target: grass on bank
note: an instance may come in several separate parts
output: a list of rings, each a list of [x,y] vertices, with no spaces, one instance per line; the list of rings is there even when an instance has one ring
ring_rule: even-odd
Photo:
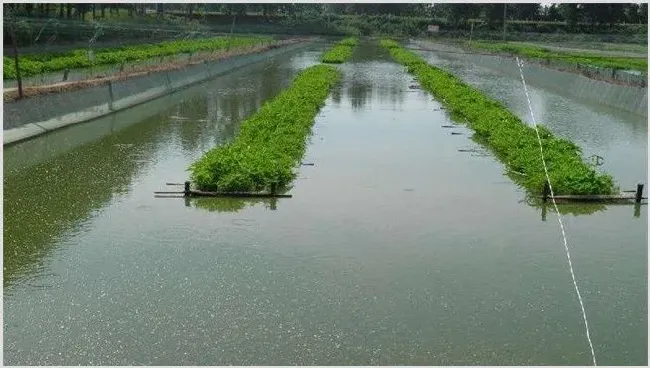
[[[216,147],[206,153],[190,167],[191,179],[200,189],[205,190],[225,192],[255,192],[269,190],[275,182],[278,189],[286,188],[295,177],[294,171],[305,151],[315,116],[329,94],[330,90],[340,78],[340,73],[335,67],[326,65],[315,65],[299,73],[290,87],[269,102],[265,103],[255,114],[244,122],[236,139],[228,144]]]
[[[647,58],[623,57],[598,55],[588,52],[569,52],[553,51],[542,47],[512,43],[496,42],[473,41],[470,46],[472,47],[493,52],[499,52],[513,54],[535,59],[554,60],[559,60],[571,63],[585,65],[602,68],[608,68],[620,70],[636,70],[646,73],[648,67]],[[465,43],[466,47],[470,43]]]
[[[408,68],[408,72],[415,76],[423,89],[427,90],[446,105],[453,116],[462,118],[476,132],[475,137],[493,150],[496,155],[509,169],[524,174],[516,181],[531,193],[540,194],[546,181],[537,136],[534,128],[527,125],[500,103],[487,97],[480,91],[466,84],[452,74],[430,65],[420,56],[402,48],[393,41],[381,41],[382,46],[388,48],[393,58]],[[554,137],[550,131],[542,126],[538,126],[551,182],[556,195],[612,194],[618,191],[611,176],[599,173],[582,159],[580,147],[568,140]]]
[[[342,63],[348,60],[352,56],[354,48],[358,45],[358,38],[350,37],[338,42],[329,50],[322,56],[321,61],[324,63]]]
[[[28,77],[45,73],[69,69],[84,68],[99,65],[119,64],[123,62],[140,61],[156,57],[166,56],[184,53],[225,50],[231,48],[238,48],[252,46],[270,42],[272,37],[219,37],[212,38],[172,41],[166,41],[152,44],[93,49],[91,56],[88,49],[79,49],[64,53],[31,54],[19,57],[19,64],[21,71],[21,77]],[[10,56],[3,56],[3,79],[16,79],[16,72],[14,58]]]

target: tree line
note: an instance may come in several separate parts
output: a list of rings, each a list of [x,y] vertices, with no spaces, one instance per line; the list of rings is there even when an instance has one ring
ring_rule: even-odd
[[[616,24],[625,23],[640,24],[647,23],[647,3],[565,3],[545,5],[530,3],[453,3],[431,4],[393,3],[370,4],[366,3],[331,3],[327,4],[309,3],[283,3],[279,4],[267,3],[250,4],[188,3],[68,3],[64,4],[42,3],[15,3],[3,5],[14,14],[29,17],[57,17],[63,19],[71,19],[84,20],[88,14],[92,14],[93,19],[100,19],[124,11],[126,16],[141,16],[148,12],[160,15],[166,12],[185,13],[190,16],[198,12],[206,12],[245,16],[251,14],[260,14],[267,17],[278,16],[295,16],[360,15],[388,15],[412,17],[427,17],[441,19],[454,24],[470,21],[483,21],[487,23],[503,22],[504,12],[507,20],[559,22],[570,24],[586,23],[591,24]]]

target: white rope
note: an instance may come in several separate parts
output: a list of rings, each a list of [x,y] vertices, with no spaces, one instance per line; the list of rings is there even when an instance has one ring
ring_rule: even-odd
[[[576,280],[573,268],[565,230],[560,212],[557,206],[554,195],[544,156],[543,148],[533,111],[522,69],[523,62],[517,56],[516,58],[526,97],[534,128],[536,132],[539,144],[543,167],[550,192],[550,196],[556,212],[558,216],[558,220],[563,238],[565,250],[570,272],[575,290],[580,304],[583,319],[586,331],[586,334],[590,349],[594,366],[597,366],[593,345],[591,340],[589,328],[584,305]]]

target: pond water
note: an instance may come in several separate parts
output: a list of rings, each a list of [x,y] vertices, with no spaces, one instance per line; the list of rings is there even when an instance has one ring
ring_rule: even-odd
[[[186,181],[188,165],[215,145],[234,138],[239,122],[288,85],[297,71],[316,63],[325,46],[317,46],[243,69],[107,120],[61,131],[4,149],[4,363],[10,365],[419,365],[589,365],[591,357],[555,214],[550,209],[544,222],[540,209],[521,203],[525,194],[504,175],[503,165],[490,156],[457,151],[477,147],[466,128],[442,128],[451,123],[444,110],[424,92],[409,88],[413,79],[376,45],[362,45],[350,62],[340,66],[344,76],[317,117],[305,161],[315,166],[302,166],[289,198],[270,202],[212,199],[154,198],[153,191],[170,189],[164,183]],[[582,292],[599,365],[647,365],[647,208],[612,206],[584,215],[564,215],[577,280]],[[583,114],[591,108],[569,104],[566,114]],[[624,169],[613,174],[629,180]],[[553,98],[539,91],[538,99]]]

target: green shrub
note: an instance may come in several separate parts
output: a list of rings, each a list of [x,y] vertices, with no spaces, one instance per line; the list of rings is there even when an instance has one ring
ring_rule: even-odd
[[[507,165],[510,169],[524,174],[516,181],[531,193],[540,193],[546,180],[541,159],[539,144],[535,129],[525,124],[516,116],[499,103],[487,97],[478,90],[466,84],[452,74],[430,65],[421,57],[400,47],[395,47],[393,42],[383,40],[382,44],[386,47],[392,46],[389,50],[394,59],[407,67],[408,71],[416,77],[422,87],[448,106],[452,115],[462,117],[475,132],[476,139],[490,147],[497,157]],[[612,176],[597,173],[595,169],[583,161],[580,148],[568,140],[557,138],[543,126],[538,126],[550,179],[555,195],[570,194],[612,194],[617,191]]]
[[[306,138],[310,133],[314,118],[327,97],[331,88],[340,79],[340,73],[335,67],[324,65],[315,65],[299,73],[290,87],[272,100],[263,105],[258,112],[244,122],[235,141],[215,148],[206,153],[190,167],[192,181],[201,189],[227,192],[268,190],[274,182],[279,189],[287,186],[296,176],[294,171],[306,148]]]

